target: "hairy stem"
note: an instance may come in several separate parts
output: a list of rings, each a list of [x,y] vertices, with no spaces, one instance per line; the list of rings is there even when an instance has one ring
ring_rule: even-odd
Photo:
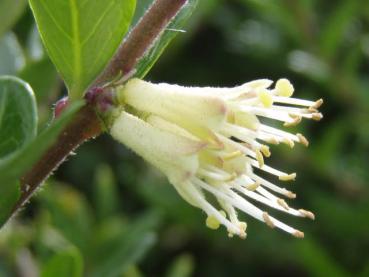
[[[38,188],[63,161],[79,146],[86,141],[99,135],[102,131],[101,123],[99,118],[93,105],[94,103],[88,103],[77,113],[72,121],[60,134],[56,142],[30,170],[21,179],[21,195],[20,199],[13,208],[12,216],[21,208]],[[131,71],[137,64],[139,60],[152,45],[154,41],[157,37],[186,2],[186,0],[156,0],[137,25],[133,29],[129,35],[121,45],[109,64],[92,87],[97,87],[109,81],[121,73],[126,73]]]
[[[32,169],[21,178],[21,196],[14,210],[16,210],[24,204],[37,189],[40,185],[69,155],[74,150],[85,141],[97,136],[102,132],[100,120],[97,116],[93,107],[87,104],[78,112],[72,122],[62,131],[57,140],[57,143],[52,146],[33,167]]]

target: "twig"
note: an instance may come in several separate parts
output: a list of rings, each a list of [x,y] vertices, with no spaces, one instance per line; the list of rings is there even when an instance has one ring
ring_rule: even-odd
[[[57,143],[53,145],[33,167],[32,169],[21,178],[21,196],[13,210],[16,212],[19,208],[23,206],[37,189],[62,162],[80,145],[87,140],[97,136],[102,132],[100,120],[97,116],[93,107],[87,104],[78,112],[72,122],[62,131],[57,140]]]
[[[19,200],[15,205],[11,217],[25,204],[32,195],[59,165],[79,146],[86,141],[101,134],[102,128],[100,120],[92,104],[88,103],[77,113],[72,121],[60,134],[56,142],[30,170],[21,179],[21,196]],[[92,87],[97,87],[109,81],[119,74],[130,72],[136,65],[138,61],[152,45],[156,37],[157,37],[186,2],[186,0],[156,0],[137,25],[133,29],[125,41],[123,42],[107,67]]]

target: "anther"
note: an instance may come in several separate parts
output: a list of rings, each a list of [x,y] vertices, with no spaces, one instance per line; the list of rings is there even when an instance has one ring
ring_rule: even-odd
[[[267,212],[263,212],[262,216],[264,221],[270,228],[274,228],[275,226],[273,222]]]
[[[270,157],[271,155],[271,153],[269,147],[265,145],[263,145],[260,147],[260,151],[262,152],[265,157]]]
[[[312,220],[315,220],[315,216],[312,212],[302,209],[297,210],[299,211],[301,215],[308,218]]]
[[[296,231],[292,233],[293,236],[297,238],[304,238],[304,233],[300,231],[296,230]]]
[[[298,138],[300,143],[307,147],[309,144],[309,142],[306,138],[306,137],[299,133],[296,134],[296,135]]]
[[[289,117],[293,119],[293,120],[289,122],[285,122],[283,125],[283,126],[288,127],[296,126],[297,125],[301,122],[302,118],[302,116],[294,114],[291,114],[290,112]]]
[[[260,168],[264,166],[264,160],[263,156],[259,150],[257,150],[256,153],[256,158],[258,162]]]
[[[260,182],[256,182],[252,184],[246,186],[247,189],[251,191],[255,191],[260,185]]]
[[[288,205],[284,199],[279,198],[278,200],[277,198],[277,203],[281,206],[287,210],[289,210],[289,206]]]
[[[323,99],[320,99],[316,101],[311,107],[312,108],[318,109],[324,102]]]
[[[291,199],[295,199],[296,198],[296,194],[290,191],[286,191],[284,195],[289,198]]]
[[[273,137],[271,137],[265,140],[266,142],[271,144],[278,145],[280,143],[277,138]]]
[[[320,113],[313,113],[312,115],[312,119],[316,121],[318,121],[322,119],[323,117],[324,116]]]
[[[284,181],[294,181],[296,177],[296,173],[291,173],[293,174],[288,174],[279,176],[279,180]]]
[[[293,148],[295,144],[294,144],[293,140],[287,138],[283,138],[282,142],[289,146],[291,148]]]

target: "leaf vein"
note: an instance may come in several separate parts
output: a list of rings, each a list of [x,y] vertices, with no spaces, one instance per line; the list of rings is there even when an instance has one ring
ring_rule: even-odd
[[[70,7],[71,11],[72,35],[73,41],[73,49],[74,57],[73,66],[75,74],[74,74],[76,78],[75,83],[77,83],[77,91],[80,84],[79,84],[81,77],[82,72],[81,63],[81,48],[80,33],[79,18],[79,14],[77,5],[75,1],[76,0],[69,0]]]
[[[98,19],[96,23],[93,27],[91,31],[88,35],[83,41],[82,44],[82,48],[85,45],[94,34],[101,23],[111,8],[114,6],[115,2],[116,1],[111,1],[105,10],[101,15],[99,19]]]
[[[68,40],[72,41],[72,39],[70,35],[61,27],[56,19],[53,15],[53,14],[45,4],[44,1],[39,2],[41,3],[41,4],[44,8],[46,12],[53,22],[57,28]]]

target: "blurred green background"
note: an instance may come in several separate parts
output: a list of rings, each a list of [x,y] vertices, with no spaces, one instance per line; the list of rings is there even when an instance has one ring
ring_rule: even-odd
[[[159,173],[134,154],[105,135],[85,144],[63,164],[26,208],[0,232],[0,276],[180,276],[369,276],[369,107],[369,1],[267,0],[201,0],[198,8],[186,27],[186,32],[179,34],[146,78],[152,81],[204,86],[232,86],[258,78],[278,79],[285,76],[295,84],[297,98],[324,99],[324,119],[318,123],[305,121],[294,129],[305,134],[310,139],[310,148],[297,146],[292,150],[285,146],[272,147],[272,157],[266,162],[288,172],[298,172],[298,178],[291,189],[299,196],[290,204],[316,212],[315,222],[285,216],[271,211],[279,218],[305,232],[305,240],[296,239],[243,215],[248,224],[248,239],[228,238],[225,230],[212,231],[205,226],[206,216],[200,211],[188,205]],[[0,0],[0,74],[17,75],[29,82],[34,89],[40,109],[41,129],[50,121],[52,104],[65,94],[65,89],[43,49],[30,11],[25,1],[15,0],[14,10],[5,9],[7,0]],[[150,1],[138,0],[138,15]]]

